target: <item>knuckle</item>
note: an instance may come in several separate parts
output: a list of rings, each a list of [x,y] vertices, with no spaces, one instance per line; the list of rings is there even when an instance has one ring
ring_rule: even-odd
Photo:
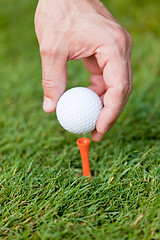
[[[119,92],[121,95],[125,95],[128,91],[129,93],[130,85],[128,84],[119,84],[117,88]]]
[[[40,46],[40,50],[41,56],[54,56],[52,57],[62,56],[64,52],[64,50],[61,46],[61,43],[60,42],[56,42],[56,40],[55,39],[51,39],[49,42],[47,38],[46,40],[46,37],[41,41]]]
[[[42,79],[42,85],[45,90],[46,88],[49,89],[54,89],[55,87],[55,82],[54,84],[53,80],[47,79]]]
[[[41,55],[49,55],[53,54],[53,47],[46,43],[41,43],[40,47],[40,51]]]
[[[127,37],[124,31],[120,29],[116,30],[118,31],[115,31],[114,35],[115,33],[115,40],[118,44],[120,46],[123,48],[126,48],[127,44]]]
[[[118,85],[118,89],[117,87],[119,94],[123,96],[127,94],[130,95],[131,95],[133,87],[133,84],[132,83],[128,83],[126,84],[122,84]]]
[[[118,53],[119,51],[120,55],[124,55],[125,56],[127,52],[127,49],[131,49],[132,47],[132,38],[130,34],[126,31],[122,29],[123,30],[119,29],[117,30],[116,30],[114,34],[115,42],[116,43],[115,46],[118,50]]]
[[[55,59],[60,57],[58,56],[65,56],[66,58],[67,54],[65,54],[62,48],[54,43],[50,44],[49,45],[46,41],[45,43],[40,44],[40,54],[42,58],[48,57],[53,59],[53,58]]]

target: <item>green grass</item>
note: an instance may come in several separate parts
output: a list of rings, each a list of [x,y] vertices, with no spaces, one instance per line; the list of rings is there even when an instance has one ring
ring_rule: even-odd
[[[81,162],[76,142],[78,136],[70,134],[61,128],[56,119],[55,113],[47,114],[42,111],[42,104],[43,94],[41,84],[41,66],[37,42],[34,31],[33,19],[36,5],[34,1],[22,0],[1,0],[0,7],[0,97],[0,227],[0,239],[41,239],[45,240],[52,239],[110,240],[117,239],[124,240],[131,239],[160,240],[160,105],[160,47],[159,43],[160,33],[159,27],[160,17],[159,11],[160,5],[159,1],[140,1],[136,0],[112,1],[106,1],[106,5],[112,13],[131,34],[133,38],[133,51],[132,58],[134,78],[134,89],[126,108],[115,126],[100,143],[91,142],[90,155],[90,163],[94,176],[91,182],[82,177]],[[87,86],[89,82],[89,75],[79,61],[68,63],[68,79],[67,88],[78,86]]]

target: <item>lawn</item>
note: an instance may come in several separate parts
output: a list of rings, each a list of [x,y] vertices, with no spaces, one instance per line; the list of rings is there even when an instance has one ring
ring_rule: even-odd
[[[133,49],[132,56],[134,89],[126,108],[113,129],[108,132],[100,143],[91,142],[90,153],[90,163],[94,178],[90,181],[82,177],[81,160],[76,141],[79,136],[65,132],[57,121],[55,113],[47,114],[43,112],[42,107],[43,94],[41,83],[41,65],[37,41],[35,36],[33,23],[36,1],[26,0],[1,0],[0,5],[0,132],[0,239],[38,239],[47,240],[51,239],[110,240],[118,239],[123,240],[131,239],[146,240],[160,240],[160,105],[160,16],[159,12],[160,2],[143,0],[105,1],[106,6],[119,21],[130,33],[133,39]],[[67,88],[78,86],[87,86],[89,82],[89,73],[85,70],[80,61],[68,62],[68,77]],[[89,133],[85,136],[90,137]]]

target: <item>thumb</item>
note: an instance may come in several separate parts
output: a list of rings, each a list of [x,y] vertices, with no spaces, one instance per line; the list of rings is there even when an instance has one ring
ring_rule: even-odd
[[[67,59],[62,53],[53,53],[52,51],[41,49],[40,51],[42,63],[42,82],[44,94],[44,98],[43,107],[44,111],[48,113],[55,111],[58,100],[65,90],[66,89],[67,69],[66,65]]]

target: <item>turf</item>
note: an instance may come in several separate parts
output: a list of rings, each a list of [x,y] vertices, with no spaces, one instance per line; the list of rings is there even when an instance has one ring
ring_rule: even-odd
[[[129,0],[104,2],[112,13],[131,34],[133,39],[133,50],[132,59],[134,78],[134,88],[130,99],[123,113],[114,127],[100,143],[91,142],[90,155],[90,162],[93,175],[92,182],[82,177],[81,162],[76,142],[79,136],[70,134],[61,128],[56,119],[55,113],[47,114],[42,111],[42,104],[43,94],[41,84],[41,66],[37,41],[34,32],[33,20],[36,2],[29,0],[1,0],[0,7],[0,89],[0,219],[0,239],[41,239],[45,240],[52,239],[110,240],[117,239],[151,239],[149,240],[160,239],[160,109],[160,73],[159,69],[160,63],[160,48],[159,44],[160,32],[159,27],[160,17],[159,13],[160,3],[156,1],[147,1]],[[89,82],[89,75],[83,67],[80,61],[68,62],[68,79],[67,88],[78,86],[87,86]]]

